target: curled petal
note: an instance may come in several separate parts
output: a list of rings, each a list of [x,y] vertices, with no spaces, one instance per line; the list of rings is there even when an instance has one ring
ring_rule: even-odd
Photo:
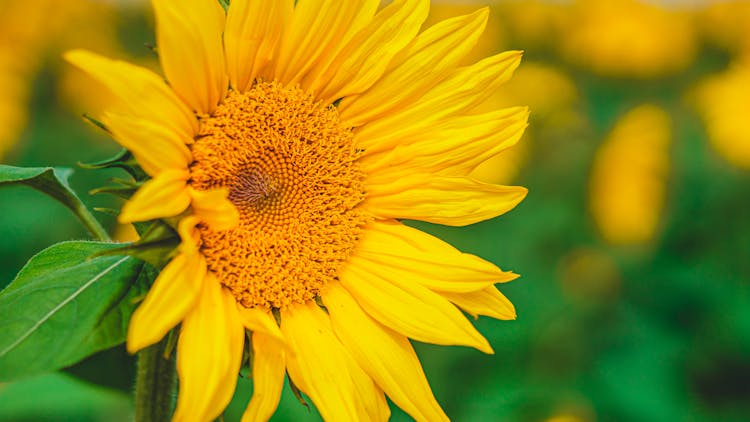
[[[207,224],[212,230],[219,231],[229,230],[236,227],[239,223],[239,213],[234,205],[228,198],[228,188],[223,188],[204,191],[196,190],[191,188],[189,191],[192,198],[192,206],[194,214],[203,222]]]
[[[186,210],[191,200],[186,183],[189,178],[189,173],[187,169],[174,170],[170,169],[163,171],[140,187],[137,191],[124,206],[118,219],[120,223],[129,223],[176,216]]]

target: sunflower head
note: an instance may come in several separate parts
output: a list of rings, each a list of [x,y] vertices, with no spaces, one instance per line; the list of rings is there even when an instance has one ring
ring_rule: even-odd
[[[219,231],[207,226],[200,227],[202,243],[201,249],[209,268],[246,308],[281,308],[312,301],[324,285],[335,280],[340,266],[346,261],[367,218],[357,207],[364,198],[363,175],[359,168],[351,129],[341,126],[335,106],[320,102],[297,86],[285,87],[277,83],[259,82],[245,93],[231,91],[211,116],[202,120],[198,136],[192,145],[193,161],[190,167],[192,187],[204,191],[219,188],[228,188],[228,199],[239,212],[239,226],[227,231]]]
[[[282,0],[278,1],[233,0],[226,11],[214,0],[153,0],[163,77],[139,67],[81,51],[68,52],[67,58],[109,89],[116,99],[101,118],[116,140],[132,152],[149,178],[124,206],[119,218],[122,223],[160,219],[173,223],[183,241],[129,321],[128,348],[132,353],[160,340],[171,330],[179,330],[176,363],[181,386],[174,419],[209,420],[219,415],[232,397],[248,334],[255,391],[243,418],[267,420],[276,409],[286,373],[328,420],[385,419],[390,414],[384,395],[418,420],[443,420],[447,418],[434,398],[409,339],[445,345],[467,345],[491,354],[492,348],[460,311],[510,320],[516,316],[512,305],[494,286],[517,276],[400,222],[402,218],[463,227],[510,211],[527,194],[525,188],[482,183],[469,176],[474,168],[518,142],[529,114],[524,106],[481,112],[476,108],[509,78],[520,62],[521,52],[504,52],[467,66],[459,66],[484,29],[488,9],[445,20],[419,32],[430,8],[428,0],[396,0],[379,10],[379,1]]]

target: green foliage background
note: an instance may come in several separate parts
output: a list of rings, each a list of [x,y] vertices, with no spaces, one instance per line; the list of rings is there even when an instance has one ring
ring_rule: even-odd
[[[496,350],[493,357],[465,348],[415,344],[437,398],[456,421],[504,420],[537,421],[568,415],[583,421],[743,420],[750,412],[750,174],[727,164],[710,149],[698,118],[681,101],[685,86],[696,77],[726,67],[728,56],[710,48],[689,71],[679,76],[646,82],[599,78],[577,69],[568,69],[584,96],[578,107],[591,124],[573,131],[536,131],[531,154],[516,183],[529,188],[529,197],[513,211],[495,220],[460,229],[418,224],[467,252],[475,253],[523,276],[501,288],[517,307],[518,320],[501,322],[480,317],[476,324]],[[586,208],[589,172],[595,149],[622,112],[646,100],[664,106],[674,118],[674,140],[671,152],[672,165],[662,228],[650,245],[625,249],[607,245],[599,236]],[[121,346],[97,354],[60,372],[0,385],[0,420],[60,420],[105,421],[129,420],[134,361]],[[22,166],[71,166],[108,157],[118,150],[114,143],[79,119],[57,100],[56,75],[62,65],[58,57],[50,55],[34,83],[30,122],[4,163]],[[55,242],[89,237],[67,208],[25,186],[0,188],[0,287],[6,286],[31,256]],[[582,249],[599,251],[614,260],[620,272],[616,280],[602,280],[593,267],[571,283],[562,269],[573,253]],[[93,207],[114,207],[118,201],[105,196],[90,197],[85,192],[123,174],[115,170],[77,171],[69,181],[84,202]],[[130,14],[119,24],[123,43],[132,55],[148,55],[142,45],[154,39],[145,13]],[[315,420],[317,414],[302,407],[287,388],[274,421]],[[225,418],[237,421],[252,389],[251,382],[241,378],[236,396]],[[528,51],[526,59],[551,63],[557,60],[547,52]],[[106,214],[97,214],[108,228],[114,221]],[[409,420],[394,407],[394,420]],[[531,127],[545,124],[532,118]]]

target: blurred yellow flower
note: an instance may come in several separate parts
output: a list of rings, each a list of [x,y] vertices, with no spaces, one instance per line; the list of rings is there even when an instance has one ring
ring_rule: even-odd
[[[590,181],[590,207],[592,216],[605,240],[615,245],[630,245],[641,244],[650,240],[656,232],[665,201],[666,182],[669,168],[669,150],[671,139],[671,121],[669,115],[662,109],[653,105],[642,105],[622,116],[598,151],[594,160]]]
[[[575,5],[561,40],[561,49],[564,56],[569,60],[596,73],[606,76],[647,78],[668,75],[686,68],[693,60],[696,54],[696,34],[688,14],[677,10],[668,9],[636,0],[579,0]]]
[[[573,80],[563,71],[556,67],[539,62],[526,61],[519,68],[513,77],[513,84],[509,84],[501,89],[498,94],[491,97],[488,101],[492,103],[492,107],[504,107],[516,104],[523,104],[529,106],[535,116],[544,116],[570,109],[579,100],[579,92]]]
[[[22,1],[0,0],[0,160],[14,146],[26,125],[34,80],[48,53],[50,57],[59,57],[59,52],[74,45],[85,46],[99,52],[118,52],[114,19],[113,6],[101,1],[89,0],[32,0]],[[66,67],[61,76],[59,87],[63,100],[75,99],[76,104],[81,104],[80,110],[104,103],[106,91],[90,92],[84,97],[80,92],[89,92],[82,87],[89,83],[80,71]]]
[[[25,126],[28,118],[28,105],[31,92],[31,82],[39,65],[39,58],[42,38],[39,29],[44,27],[45,16],[53,2],[41,0],[26,2],[3,0],[0,3],[0,161],[14,145]]]
[[[734,53],[750,52],[750,2],[743,0],[711,2],[699,12],[697,22],[707,38],[718,45]]]
[[[741,168],[750,169],[750,126],[747,121],[750,114],[750,60],[735,62],[727,71],[711,77],[700,83],[691,96],[691,100],[702,117],[705,124],[709,140],[714,149],[729,162]]]
[[[570,6],[564,2],[543,0],[533,0],[515,1],[511,0],[498,2],[498,11],[503,23],[507,28],[509,35],[519,48],[534,49],[552,46],[566,27],[566,23],[570,18]]]
[[[101,54],[115,54],[122,55],[117,33],[117,10],[114,5],[106,2],[93,0],[66,0],[62,18],[64,29],[56,43],[56,51],[55,58],[59,57],[62,51],[75,47],[83,47]],[[61,101],[77,114],[81,114],[87,110],[99,109],[110,101],[111,95],[105,90],[93,90],[87,89],[91,82],[84,72],[70,66],[60,66],[59,71],[57,89],[57,94]]]

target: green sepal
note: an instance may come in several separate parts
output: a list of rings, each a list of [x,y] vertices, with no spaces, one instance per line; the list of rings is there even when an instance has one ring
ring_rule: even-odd
[[[112,135],[111,131],[109,129],[104,123],[99,120],[88,114],[84,113],[82,117],[86,122],[101,130],[110,135]]]
[[[93,216],[85,205],[72,189],[69,184],[69,178],[73,171],[69,168],[37,167],[17,167],[0,164],[0,187],[7,185],[26,185],[47,194],[67,207],[77,216],[92,235],[101,240],[110,240],[107,232]]]
[[[131,256],[146,262],[156,268],[162,268],[173,257],[175,250],[180,242],[178,234],[168,225],[160,221],[155,221],[149,225],[147,229],[140,234],[140,238],[136,242],[125,244],[115,248],[97,253],[96,256],[107,256],[124,255]]]
[[[105,186],[93,189],[89,191],[89,195],[109,194],[118,197],[122,199],[128,199],[139,189],[131,185],[127,185],[121,184],[117,181],[113,179],[112,182],[119,184]]]
[[[116,209],[104,207],[94,207],[93,210],[116,218],[119,215],[120,211]]]
[[[287,377],[289,384],[290,388],[293,394],[300,404],[301,404],[309,410],[309,405],[303,396],[301,392],[301,391],[292,380],[290,376],[287,373]]]
[[[59,369],[73,364],[99,351],[125,342],[129,320],[139,300],[143,298],[156,275],[156,269],[130,256],[92,256],[100,252],[117,248],[119,244],[98,242],[71,241],[53,245],[31,258],[11,283],[0,294],[0,313],[3,317],[3,328],[0,332],[0,381],[9,381]]]
[[[124,148],[110,158],[90,163],[78,163],[78,166],[82,168],[92,170],[112,168],[121,168],[130,174],[135,180],[140,181],[146,180],[148,176],[143,170],[133,156],[131,152]]]
[[[225,12],[227,12],[230,4],[230,0],[218,0],[219,4],[221,5]]]

